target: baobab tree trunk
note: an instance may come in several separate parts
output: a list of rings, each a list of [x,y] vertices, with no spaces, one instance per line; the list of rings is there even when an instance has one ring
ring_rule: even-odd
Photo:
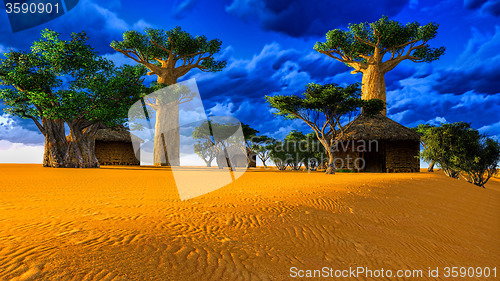
[[[99,124],[95,124],[89,126],[82,131],[77,125],[70,126],[70,133],[68,137],[68,146],[66,154],[64,158],[64,166],[68,168],[96,168],[100,167],[100,166],[95,154],[95,134],[99,128]]]
[[[179,105],[176,100],[165,105],[159,105],[159,109],[156,110],[155,136],[154,141],[154,149],[153,153],[155,166],[180,166],[180,142],[179,119]],[[171,86],[177,83],[177,79],[172,75],[165,74],[167,75],[158,75],[157,82],[159,84],[163,84],[166,86]]]
[[[64,121],[58,120],[50,120],[42,119],[42,124],[44,129],[45,143],[44,148],[43,167],[51,167],[58,168],[64,166],[64,157],[67,150],[67,142],[66,138],[65,133]]]
[[[385,74],[379,67],[375,65],[376,66],[370,66],[361,73],[363,73],[362,82],[362,100],[368,100],[376,98],[386,102]],[[386,116],[386,108],[380,113]]]
[[[179,105],[177,103],[162,107],[160,107],[156,112],[155,132],[154,147],[154,166],[180,166],[180,156],[179,152],[180,146],[179,117]]]

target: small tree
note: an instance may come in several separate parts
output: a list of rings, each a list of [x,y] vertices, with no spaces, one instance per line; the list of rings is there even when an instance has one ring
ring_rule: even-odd
[[[378,113],[384,108],[385,104],[379,99],[374,99],[367,101],[361,100],[361,92],[357,83],[342,87],[336,84],[329,84],[323,85],[311,83],[306,86],[306,90],[301,96],[291,95],[266,96],[266,99],[270,106],[278,110],[274,115],[283,116],[288,119],[300,119],[313,129],[318,139],[324,147],[328,157],[328,165],[325,174],[335,174],[335,164],[334,145],[337,138],[341,138],[350,125],[350,119],[357,113],[359,108],[364,107],[364,114],[371,115]]]
[[[484,134],[479,136],[474,129],[473,131],[469,131],[471,141],[467,143],[466,149],[463,150],[463,154],[455,155],[453,160],[460,170],[462,178],[473,184],[484,188],[484,186],[491,177],[498,174],[498,166],[500,162],[500,146],[499,142],[491,138],[487,138]]]
[[[458,123],[443,124],[438,127],[429,127],[427,130],[427,135],[426,139],[427,145],[427,150],[424,150],[423,154],[425,158],[434,160],[447,176],[458,179],[460,172],[460,168],[455,160],[458,155],[464,155],[467,149],[468,143],[479,137],[479,133],[471,128],[469,124],[464,122],[456,122]]]
[[[123,35],[123,41],[112,41],[111,47],[134,61],[143,65],[149,69],[148,75],[157,75],[157,85],[163,86],[176,84],[178,79],[194,69],[198,69],[205,72],[216,72],[221,70],[226,66],[226,61],[218,61],[214,57],[220,50],[222,42],[217,39],[209,40],[204,36],[198,36],[194,37],[179,27],[167,31],[147,28],[144,33],[133,31],[126,31]],[[179,104],[188,97],[182,96],[169,101],[168,110],[162,110],[166,107],[159,99],[146,100],[146,104],[156,111],[156,126],[154,144],[154,165],[159,166],[179,165],[180,161],[179,147],[180,143],[179,118]],[[168,155],[163,145],[164,141],[172,148],[170,151],[172,155]],[[162,138],[163,132],[166,132],[166,139]]]
[[[211,163],[215,158],[217,154],[217,149],[212,145],[211,141],[207,140],[203,141],[200,141],[194,145],[194,150],[196,154],[202,158],[205,163],[207,167],[211,167]]]
[[[290,155],[287,149],[287,147],[283,141],[275,141],[270,147],[270,158],[275,164],[279,171],[280,170],[286,170],[289,164],[289,159]]]
[[[351,73],[362,73],[362,98],[366,100],[373,99],[379,99],[386,103],[385,74],[393,69],[404,60],[409,60],[413,62],[430,62],[439,58],[445,51],[445,47],[432,48],[426,43],[437,36],[438,24],[430,23],[422,26],[416,22],[408,23],[404,25],[387,17],[383,17],[377,21],[372,23],[349,24],[347,31],[338,29],[331,30],[326,35],[326,42],[317,42],[314,47],[315,50],[339,61],[354,69]]]
[[[425,124],[420,124],[416,127],[411,129],[420,134],[420,142],[423,148],[423,150],[420,154],[420,156],[425,162],[429,163],[428,172],[434,172],[433,168],[435,164],[435,150],[432,149],[428,144],[428,139],[430,135],[430,129],[435,127],[436,126]]]
[[[276,141],[272,138],[265,136],[254,136],[250,141],[252,145],[252,149],[257,155],[262,162],[264,167],[267,168],[266,161],[269,160],[270,156],[270,152],[273,146]]]
[[[307,169],[314,171],[321,167],[323,163],[327,160],[326,154],[324,148],[321,144],[316,137],[315,133],[309,133],[305,135],[306,137],[305,142],[306,140],[306,149],[303,153],[306,160],[305,165]]]
[[[257,153],[253,150],[253,148],[252,139],[256,137],[256,134],[260,132],[246,124],[241,124],[243,134],[245,139],[245,149],[244,153],[245,153],[247,160],[247,168],[249,168],[250,164],[253,159],[251,159],[252,155]]]
[[[296,130],[292,130],[285,138],[284,142],[287,150],[289,154],[288,163],[292,170],[300,170],[301,166],[303,165],[307,167],[308,158],[309,154],[307,152],[308,146],[307,148],[307,143],[306,136],[301,132]]]
[[[199,139],[202,144],[213,149],[219,169],[223,169],[225,163],[230,170],[233,170],[231,163],[230,155],[227,150],[236,145],[238,150],[242,149],[234,142],[244,142],[244,139],[232,138],[232,137],[236,131],[240,128],[240,124],[220,123],[209,121],[205,121],[200,126],[196,127],[192,133],[192,137],[195,139]]]

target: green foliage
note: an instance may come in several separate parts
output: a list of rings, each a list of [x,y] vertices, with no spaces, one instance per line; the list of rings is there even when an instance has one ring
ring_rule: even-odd
[[[211,163],[216,156],[217,155],[217,151],[216,149],[209,141],[205,140],[206,141],[197,141],[199,142],[194,145],[194,152],[206,163],[207,167],[211,167]]]
[[[355,171],[351,169],[337,169],[336,172],[345,173],[352,173]]]
[[[314,133],[304,134],[300,131],[292,130],[285,138],[283,141],[275,141],[269,144],[268,148],[270,152],[270,157],[280,170],[284,170],[288,167],[293,170],[299,170],[303,164],[307,170],[316,170],[323,161],[325,161],[326,157],[323,146],[319,142]]]
[[[497,170],[500,159],[500,144],[496,141],[481,134],[477,130],[470,127],[470,124],[463,122],[456,122],[458,123],[444,124],[438,127],[429,125],[420,125],[416,129],[423,137],[424,149],[421,155],[425,161],[435,161],[444,171],[449,176],[456,178],[460,175],[473,184],[484,187],[484,185],[493,175],[497,174]]]
[[[138,99],[143,90],[141,76],[145,75],[145,67],[127,65],[119,68],[114,67],[113,63],[99,56],[86,42],[88,38],[84,32],[72,34],[70,40],[60,39],[60,34],[47,29],[42,32],[40,40],[34,42],[31,48],[31,52],[24,52],[12,51],[5,54],[6,58],[0,61],[0,84],[9,86],[0,90],[0,97],[5,103],[7,113],[24,118],[31,118],[41,128],[39,122],[42,118],[53,120],[63,120],[67,122],[81,121],[86,125],[100,122],[110,126],[123,123],[130,105]]]
[[[352,62],[357,62],[366,63],[376,53],[383,55],[387,53],[391,53],[391,57],[388,61],[394,60],[409,59],[415,62],[430,62],[439,58],[445,51],[445,47],[432,48],[426,43],[436,37],[439,25],[432,22],[425,25],[421,25],[417,22],[412,22],[404,25],[385,16],[372,23],[349,24],[347,30],[335,29],[326,33],[326,42],[317,42],[313,48],[319,52],[332,56],[336,56],[339,60],[343,60],[347,65],[352,66]]]
[[[438,156],[436,154],[438,150],[434,147],[428,145],[432,145],[434,144],[430,142],[429,138],[431,137],[432,128],[434,128],[437,126],[426,124],[420,124],[416,127],[411,129],[420,135],[420,142],[423,148],[423,149],[420,153],[420,158],[424,161],[428,163],[433,163]]]
[[[282,141],[276,141],[271,145],[270,146],[270,159],[275,163],[276,167],[280,170],[285,170],[288,166],[290,154],[288,152],[286,144]]]
[[[475,133],[471,142],[469,142],[463,154],[455,155],[453,158],[454,163],[456,164],[461,173],[462,177],[469,182],[482,187],[486,184],[491,177],[498,174],[498,168],[500,161],[500,143],[492,138],[488,138],[483,135],[478,137]]]
[[[361,92],[359,88],[359,83],[352,84],[345,87],[342,87],[337,84],[327,84],[323,85],[314,83],[311,83],[306,86],[306,90],[301,96],[293,95],[288,95],[266,96],[265,98],[270,106],[278,110],[274,115],[283,116],[288,119],[308,119],[307,116],[319,113],[325,116],[327,122],[331,122],[332,127],[339,125],[336,121],[345,115],[354,113],[358,109],[362,107],[367,108],[370,114],[375,114],[381,111],[385,107],[385,102],[375,99],[367,101],[361,99]]]
[[[146,28],[144,33],[133,31],[126,31],[123,35],[123,41],[112,41],[110,46],[116,50],[123,53],[137,62],[144,64],[154,72],[156,71],[148,64],[153,64],[159,67],[166,67],[155,60],[159,59],[167,63],[173,63],[172,67],[189,66],[197,67],[203,71],[215,72],[223,69],[226,65],[226,61],[220,60],[215,60],[212,56],[220,51],[222,43],[219,39],[208,40],[206,36],[193,36],[179,27],[168,30]],[[178,73],[178,77],[186,74]]]
[[[276,140],[267,136],[260,136],[254,135],[250,140],[251,148],[257,155],[261,160],[263,163],[264,167],[268,168],[267,167],[266,162],[270,157],[270,152],[276,141]]]

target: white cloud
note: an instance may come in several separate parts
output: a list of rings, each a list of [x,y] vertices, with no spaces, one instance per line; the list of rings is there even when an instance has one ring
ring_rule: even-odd
[[[143,19],[140,19],[140,20],[133,24],[132,29],[138,31],[144,31],[145,28],[154,28],[154,25],[151,24],[147,22]]]
[[[0,140],[0,163],[42,163],[44,150],[44,145],[27,145],[20,143],[15,143],[5,140]]]

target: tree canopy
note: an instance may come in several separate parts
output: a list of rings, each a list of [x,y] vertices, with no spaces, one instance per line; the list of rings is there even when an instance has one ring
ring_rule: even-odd
[[[70,147],[81,144],[82,136],[91,137],[100,125],[113,126],[122,124],[125,120],[129,106],[139,98],[143,90],[142,77],[147,70],[141,66],[124,66],[117,69],[112,62],[101,57],[87,43],[88,38],[85,32],[71,34],[71,40],[63,40],[57,32],[46,29],[41,33],[41,39],[33,43],[30,51],[12,51],[5,54],[6,58],[0,61],[0,83],[8,87],[0,89],[0,97],[6,104],[6,112],[12,115],[32,119],[46,139],[46,157],[44,157],[44,165],[57,167],[70,166],[84,167],[88,164],[81,162],[77,163]],[[70,127],[70,144],[66,142],[64,123]]]
[[[168,30],[146,28],[144,33],[133,31],[126,31],[123,35],[123,41],[112,41],[111,46],[112,48],[130,58],[136,62],[144,65],[150,70],[147,75],[158,75],[158,83],[167,84],[171,85],[176,83],[178,78],[186,74],[191,70],[195,68],[208,72],[214,72],[222,70],[226,66],[226,61],[222,60],[216,60],[213,56],[220,51],[222,42],[218,39],[208,40],[206,36],[193,36],[179,27]]]
[[[482,134],[477,130],[471,127],[469,123],[461,122],[441,124],[441,126],[421,126],[426,129],[426,146],[422,154],[425,159],[430,159],[436,162],[444,171],[446,175],[457,179],[460,175],[469,182],[482,187],[494,175],[498,173],[497,169],[500,162],[500,145],[497,141]]]
[[[335,29],[326,33],[326,42],[317,42],[314,47],[315,50],[346,64],[354,69],[353,73],[359,72],[367,68],[371,64],[379,64],[383,72],[390,71],[403,60],[408,59],[414,62],[430,62],[439,58],[445,51],[445,47],[431,48],[428,42],[436,37],[439,25],[432,22],[425,25],[421,25],[417,22],[408,23],[404,25],[385,16],[375,22],[369,23],[349,24],[348,30]],[[386,54],[391,57],[384,61],[383,59]]]
[[[343,87],[336,84],[326,84],[324,85],[311,83],[306,86],[306,90],[300,95],[288,95],[266,96],[266,99],[269,105],[278,110],[273,114],[290,119],[300,119],[313,129],[318,139],[322,144],[327,152],[329,160],[329,164],[326,173],[334,173],[334,158],[332,146],[338,137],[342,137],[346,129],[350,126],[348,121],[358,113],[360,108],[364,108],[364,114],[371,115],[378,113],[385,107],[385,103],[378,99],[374,99],[366,101],[360,98],[361,94],[358,83],[353,84]]]

